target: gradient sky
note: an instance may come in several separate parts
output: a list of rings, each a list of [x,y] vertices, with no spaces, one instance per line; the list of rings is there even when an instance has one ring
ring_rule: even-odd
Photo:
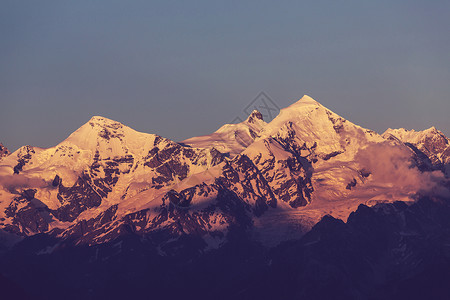
[[[434,125],[450,137],[450,1],[227,1],[14,1],[5,0],[0,2],[0,140],[12,151],[25,144],[44,147],[54,146],[95,115],[101,115],[121,122],[139,131],[158,134],[176,140],[209,133],[242,114],[242,110],[260,91],[264,91],[281,107],[286,107],[307,94],[337,113],[355,123],[381,133],[389,127],[421,130]]]

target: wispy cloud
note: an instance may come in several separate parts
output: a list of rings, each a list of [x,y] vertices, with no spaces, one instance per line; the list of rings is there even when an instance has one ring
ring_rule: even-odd
[[[437,171],[421,172],[415,165],[413,159],[413,153],[406,146],[393,144],[388,141],[383,143],[370,143],[364,148],[358,151],[355,160],[370,171],[373,177],[374,181],[391,185],[395,188],[404,191],[415,191],[419,194],[424,195],[440,197],[450,197],[449,183],[448,180],[441,171]]]

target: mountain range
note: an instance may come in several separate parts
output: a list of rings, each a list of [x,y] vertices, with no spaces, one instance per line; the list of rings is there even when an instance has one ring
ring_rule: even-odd
[[[363,128],[336,114],[307,95],[283,110],[270,122],[265,122],[261,113],[255,109],[243,123],[226,124],[210,135],[195,137],[177,143],[159,135],[138,132],[118,122],[96,115],[56,146],[45,149],[26,145],[11,154],[0,144],[0,250],[9,261],[4,269],[15,269],[11,257],[42,256],[57,257],[69,249],[93,249],[120,253],[128,251],[123,246],[132,236],[147,245],[143,253],[153,253],[157,257],[184,257],[189,260],[201,253],[205,257],[237,244],[278,250],[269,256],[275,265],[296,256],[294,248],[303,254],[306,248],[320,240],[325,243],[332,232],[357,246],[356,232],[365,226],[373,229],[368,235],[389,229],[372,228],[376,223],[367,224],[369,219],[384,225],[387,214],[411,214],[416,223],[421,222],[415,207],[426,199],[435,204],[450,198],[450,139],[434,127],[423,131],[389,129],[382,134]],[[410,225],[396,223],[391,229],[399,232]],[[362,296],[368,289],[361,288],[349,298]],[[260,285],[252,282],[252,288],[263,289]],[[20,276],[9,270],[15,281]]]

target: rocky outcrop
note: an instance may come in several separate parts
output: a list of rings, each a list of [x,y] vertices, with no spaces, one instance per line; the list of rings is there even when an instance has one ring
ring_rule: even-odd
[[[11,153],[1,142],[0,144],[0,160],[5,157],[11,154]]]
[[[416,163],[421,170],[441,170],[445,172],[449,175],[448,171],[450,164],[450,139],[445,136],[442,132],[433,127],[429,128],[429,129],[422,131],[399,129],[389,129],[382,135],[388,139],[394,139],[403,143],[407,146],[414,152],[415,156],[414,158]]]
[[[35,198],[36,190],[32,189],[28,189],[23,191],[20,195],[14,198],[13,200],[5,210],[5,216],[12,218],[12,223],[4,225],[4,230],[21,235],[30,235],[42,232],[45,232],[49,230],[49,224],[53,221],[53,217],[50,212],[49,208],[39,200]]]
[[[19,174],[22,170],[22,169],[30,160],[33,154],[35,154],[35,150],[30,146],[23,146],[25,147],[21,147],[18,151],[17,158],[17,163],[14,167],[14,174]]]
[[[308,233],[300,240],[280,245],[274,252],[268,273],[272,281],[271,289],[275,291],[288,291],[288,295],[294,298],[300,295],[309,299],[324,299],[337,296],[354,299],[419,299],[430,296],[437,299],[444,299],[450,294],[450,290],[442,284],[450,275],[447,268],[450,264],[450,249],[448,245],[450,224],[449,220],[450,210],[448,199],[437,202],[428,198],[422,198],[412,206],[401,202],[377,205],[372,208],[362,205],[349,217],[347,223],[327,215]],[[276,295],[274,291],[269,297]],[[263,288],[260,284],[257,288]]]
[[[143,237],[150,236],[164,244],[158,236],[163,235],[169,240],[177,240],[184,235],[193,235],[205,240],[202,248],[215,247],[225,241],[231,228],[237,227],[255,231],[253,236],[289,236],[273,229],[286,225],[286,231],[299,236],[311,228],[324,214],[329,213],[344,219],[361,203],[373,205],[384,200],[385,194],[390,200],[410,198],[421,188],[407,183],[399,186],[389,182],[375,170],[379,165],[390,166],[397,157],[389,156],[390,152],[399,153],[406,173],[410,168],[413,176],[418,176],[416,166],[422,173],[443,168],[448,150],[448,139],[435,129],[414,139],[394,132],[384,138],[371,131],[355,125],[327,109],[307,96],[285,109],[270,123],[264,123],[261,112],[255,111],[242,123],[225,125],[211,135],[191,139],[178,143],[154,134],[139,133],[118,122],[101,117],[94,117],[57,146],[47,149],[25,146],[3,160],[0,169],[1,174],[6,174],[12,183],[3,188],[5,201],[0,216],[1,228],[22,235],[46,233],[71,243],[92,245],[109,242],[130,233]],[[370,147],[375,145],[373,157],[368,158]],[[378,156],[386,151],[388,156]]]

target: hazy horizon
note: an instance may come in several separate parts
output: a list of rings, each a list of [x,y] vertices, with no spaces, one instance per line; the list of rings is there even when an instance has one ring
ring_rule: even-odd
[[[176,141],[213,132],[236,117],[244,118],[243,109],[262,91],[267,93],[279,108],[287,107],[306,94],[341,116],[358,125],[382,133],[388,128],[425,129],[433,126],[450,136],[450,84],[450,39],[448,33],[450,4],[445,1],[379,1],[375,3],[347,2],[343,4],[330,1],[300,3],[293,1],[278,3],[261,1],[214,3],[200,0],[194,3],[154,1],[125,3],[120,1],[78,1],[74,3],[54,1],[3,1],[0,13],[0,29],[3,45],[0,49],[0,93],[2,108],[0,118],[0,140],[11,152],[26,144],[45,148],[55,146],[92,117],[98,115],[118,121],[138,131],[157,134]]]

